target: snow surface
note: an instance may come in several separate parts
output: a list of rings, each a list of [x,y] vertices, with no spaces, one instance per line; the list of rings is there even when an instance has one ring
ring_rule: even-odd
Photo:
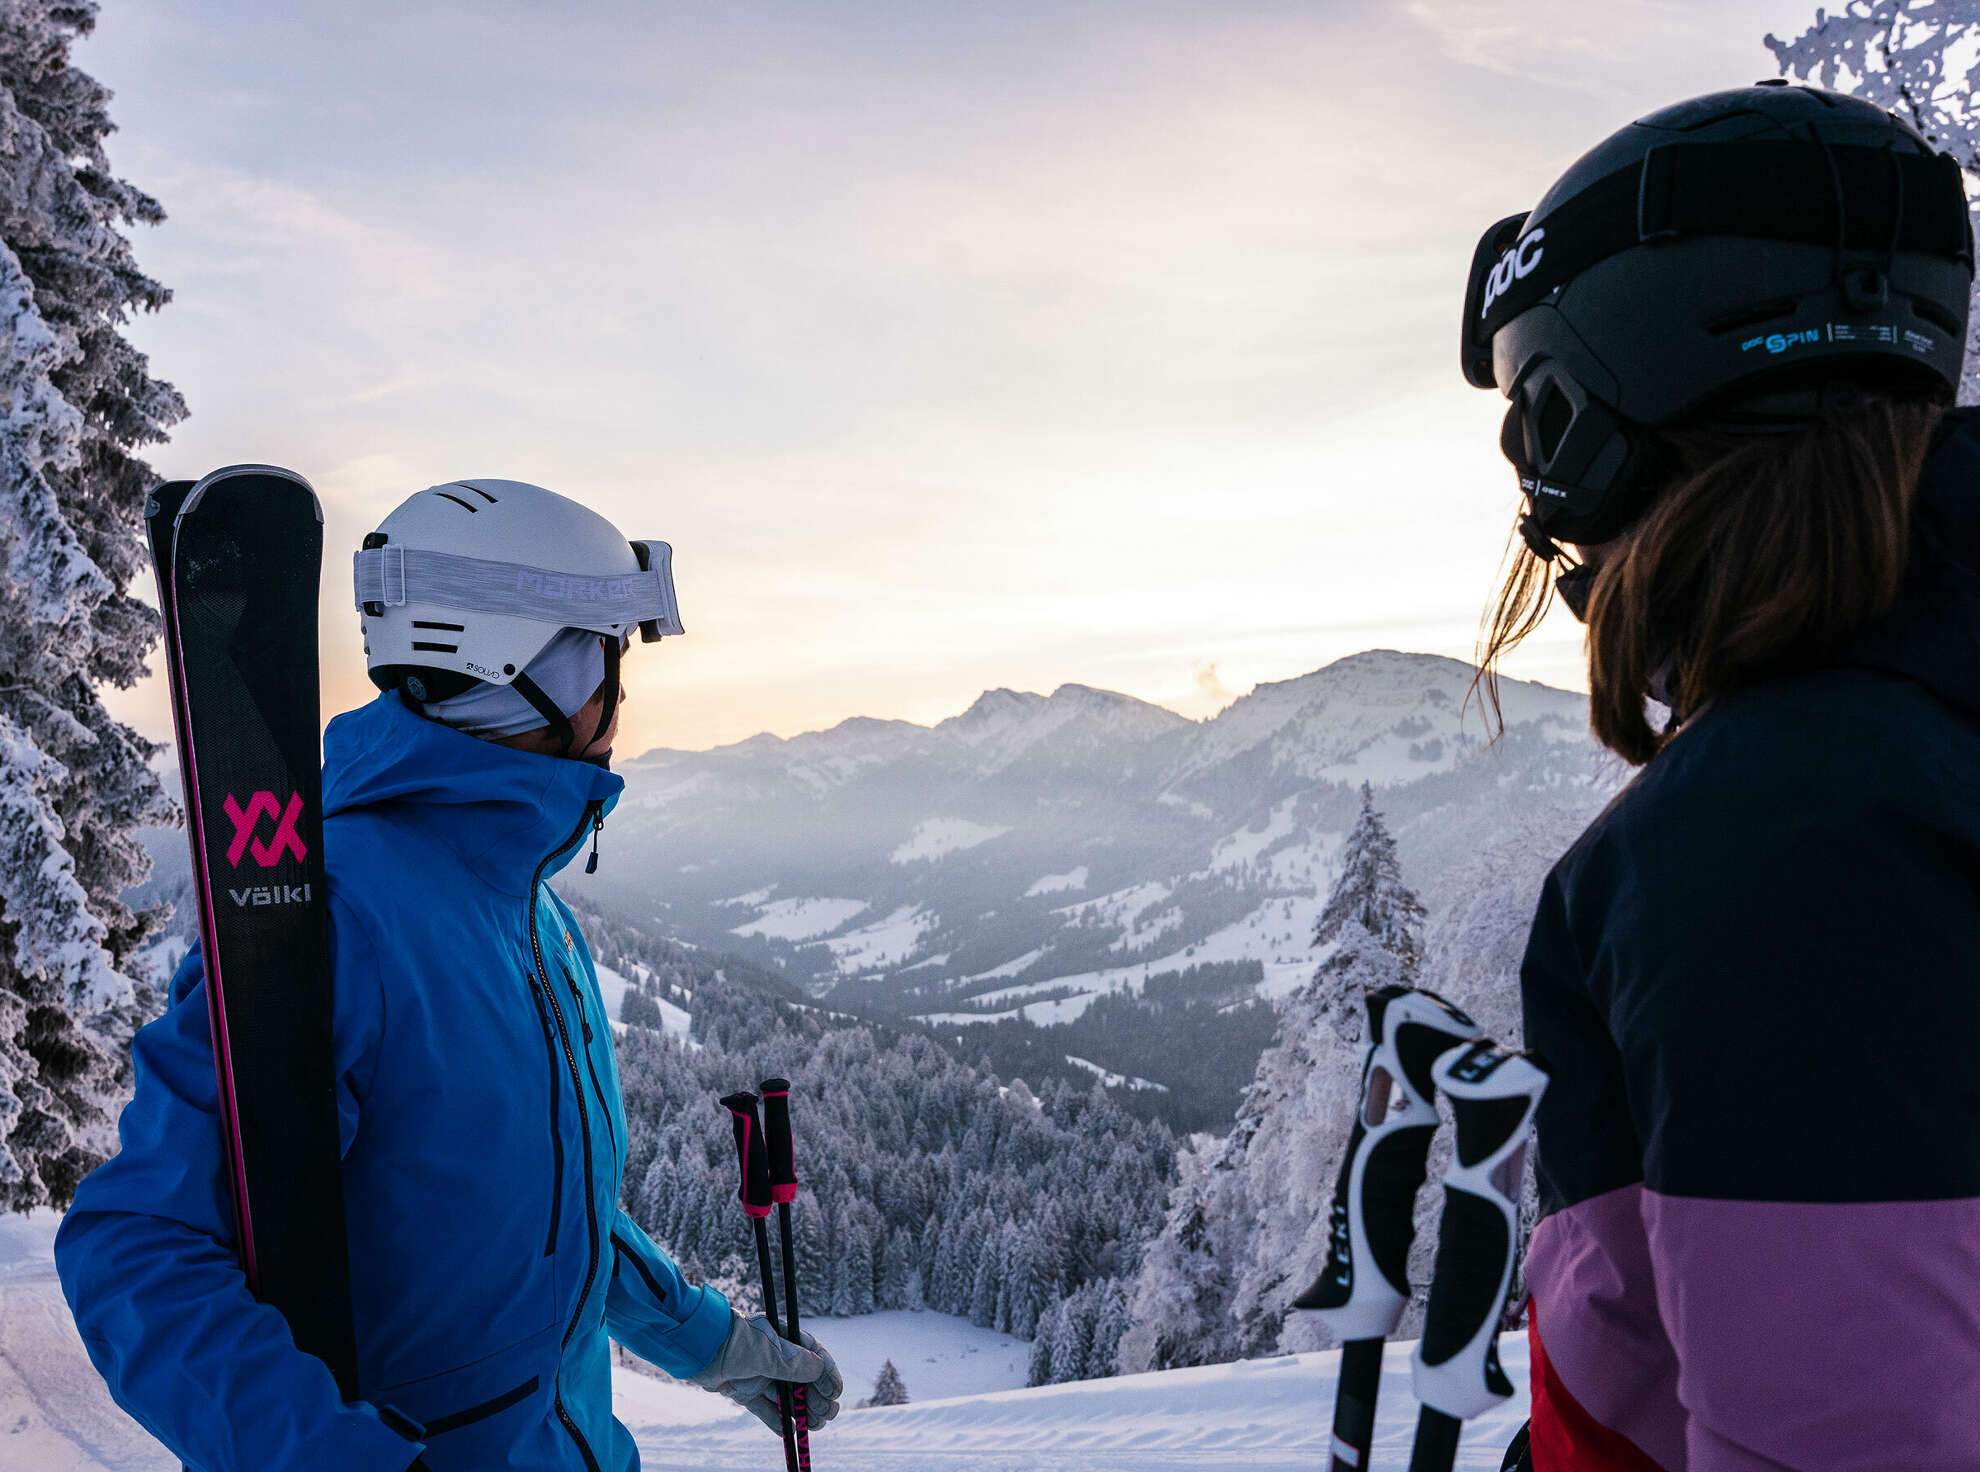
[[[1150,1468],[1187,1468],[1210,1472],[1300,1472],[1326,1466],[1338,1350],[944,1399],[923,1398],[910,1368],[901,1367],[911,1399],[908,1406],[845,1411],[815,1436],[816,1449],[835,1466],[898,1469],[925,1467],[967,1472],[1138,1472]],[[763,1428],[738,1412],[724,1420],[692,1424],[628,1419],[648,1465],[693,1472],[755,1472],[774,1464],[776,1444]],[[1491,1472],[1501,1464],[1504,1447],[1526,1416],[1526,1345],[1523,1336],[1504,1336],[1500,1356],[1517,1394],[1505,1405],[1465,1425],[1455,1466],[1465,1472]],[[1409,1344],[1394,1344],[1386,1350],[1371,1465],[1401,1468],[1409,1459],[1418,1408],[1410,1391]]]
[[[1113,1072],[1094,1062],[1074,1055],[1065,1055],[1066,1062],[1097,1076],[1106,1087],[1111,1088],[1126,1086],[1132,1091],[1151,1090],[1159,1092],[1169,1092],[1168,1086],[1148,1079]]]
[[[630,984],[626,977],[611,967],[594,961],[601,994],[604,1000],[607,1018],[616,1025],[620,1023],[623,1000]],[[663,1030],[667,1035],[688,1041],[691,1028],[691,1014],[672,1002],[661,998],[655,998],[663,1016]]]
[[[934,861],[952,853],[970,849],[1011,831],[1007,825],[986,825],[959,818],[939,818],[920,822],[908,839],[894,849],[889,857],[892,864],[902,865],[918,861]]]
[[[1020,956],[991,969],[973,975],[967,980],[976,981],[996,979],[1015,975],[1026,969],[1044,955],[1045,949],[1041,947],[1026,952]]]
[[[600,991],[608,1019],[617,1020],[620,1016],[624,997],[631,984],[625,976],[614,969],[598,962],[594,959],[594,968],[596,972]]]
[[[848,1387],[839,1419],[815,1435],[828,1466],[892,1469],[939,1468],[954,1472],[1130,1472],[1171,1467],[1214,1472],[1306,1472],[1325,1463],[1337,1350],[1023,1390],[1029,1345],[944,1314],[895,1312],[842,1320],[820,1318],[808,1324],[840,1363]],[[56,1280],[51,1249],[59,1215],[43,1210],[26,1217],[0,1217],[0,1468],[7,1472],[175,1472],[178,1462],[114,1405],[83,1350]],[[647,1467],[688,1472],[761,1472],[778,1461],[777,1442],[754,1420],[716,1396],[621,1365],[613,1370],[615,1412],[634,1432]],[[1506,1442],[1526,1416],[1527,1348],[1523,1335],[1501,1340],[1501,1359],[1518,1392],[1511,1402],[1467,1424],[1456,1467],[1472,1472],[1498,1468]],[[1406,1343],[1387,1349],[1375,1445],[1378,1466],[1404,1466],[1416,1418]],[[908,1406],[855,1411],[886,1358],[893,1358],[912,1398]]]
[[[1213,852],[1210,863],[1211,871],[1235,868],[1258,859],[1264,851],[1293,832],[1295,827],[1293,812],[1299,798],[1295,796],[1279,803],[1271,811],[1266,821],[1257,827],[1244,829],[1228,836],[1219,842]]]
[[[838,971],[846,975],[898,964],[912,954],[924,934],[938,923],[936,917],[917,906],[902,906],[880,920],[825,942],[836,958]]]
[[[829,934],[868,908],[866,901],[842,898],[792,898],[773,902],[764,907],[756,919],[732,929],[731,933],[745,936],[760,935],[774,940],[801,941]]]
[[[975,1001],[1012,1003],[1006,1011],[990,1013],[930,1013],[922,1018],[931,1023],[986,1022],[1019,1015],[1039,1026],[1077,1019],[1099,996],[1122,991],[1138,991],[1147,977],[1206,963],[1260,959],[1265,974],[1254,994],[1269,999],[1289,995],[1309,979],[1328,952],[1307,949],[1326,899],[1320,894],[1274,896],[1237,921],[1182,949],[1158,958],[1095,971],[1056,976],[982,994]],[[980,980],[1015,974],[1043,954],[1041,950],[976,978]],[[1079,994],[1050,1001],[1024,1002],[1026,996],[1071,987]],[[1114,895],[1067,908],[1063,913],[1076,914],[1090,905],[1120,905]],[[1166,899],[1165,885],[1140,885],[1121,894],[1144,892]]]
[[[1025,892],[1025,897],[1030,898],[1046,894],[1086,889],[1088,881],[1090,867],[1083,864],[1064,874],[1048,874],[1037,879]]]

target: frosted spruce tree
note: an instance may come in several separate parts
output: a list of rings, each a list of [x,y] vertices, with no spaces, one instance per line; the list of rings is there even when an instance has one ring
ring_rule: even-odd
[[[141,509],[153,472],[134,452],[161,439],[185,408],[121,333],[134,311],[160,308],[169,294],[137,267],[124,229],[164,218],[158,202],[115,177],[104,152],[110,93],[67,61],[71,42],[95,24],[91,0],[0,0],[0,1209],[66,1203],[80,1178],[114,1148],[114,1114],[126,1081],[129,1036],[148,1009],[127,968],[157,917],[131,914],[119,894],[149,871],[132,829],[174,818],[148,762],[156,749],[106,713],[98,692],[137,681],[157,632],[155,615],[128,591],[143,564]]]
[[[1980,107],[1975,104],[1975,88],[1980,85],[1980,0],[1849,0],[1838,13],[1817,9],[1812,26],[1790,42],[1768,35],[1763,42],[1774,54],[1783,76],[1864,97],[1908,120],[1936,147],[1951,154],[1970,175],[1980,170]],[[1959,395],[1960,403],[1980,403],[1980,312],[1970,321],[1966,360]]]
[[[1319,1348],[1322,1331],[1299,1315],[1288,1321],[1289,1302],[1312,1280],[1325,1256],[1331,1192],[1355,1113],[1369,991],[1413,981],[1422,953],[1422,904],[1402,881],[1394,844],[1364,784],[1361,812],[1347,839],[1338,875],[1316,929],[1315,944],[1330,947],[1311,980],[1287,1000],[1273,1044],[1264,1054],[1229,1137],[1185,1151],[1163,1234],[1149,1249],[1130,1304],[1132,1326],[1120,1345],[1123,1372],[1214,1362],[1286,1349]]]
[[[882,1407],[909,1404],[909,1396],[902,1377],[891,1359],[886,1359],[878,1375],[871,1395],[859,1403],[859,1408]]]

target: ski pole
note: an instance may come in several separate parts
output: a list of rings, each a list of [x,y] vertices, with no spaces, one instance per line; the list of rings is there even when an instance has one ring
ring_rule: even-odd
[[[767,1157],[770,1194],[777,1207],[781,1245],[786,1338],[801,1344],[795,1271],[791,1207],[797,1192],[789,1103],[789,1081],[773,1077],[759,1083]],[[806,1391],[804,1386],[794,1386],[791,1394],[795,1437],[800,1472],[810,1472]]]
[[[1333,1426],[1331,1472],[1364,1472],[1372,1439],[1385,1339],[1394,1330],[1410,1298],[1407,1263],[1414,1236],[1414,1202],[1426,1175],[1429,1147],[1438,1123],[1431,1070],[1438,1056],[1480,1035],[1478,1026],[1460,1010],[1428,991],[1392,985],[1367,995],[1369,1031],[1355,1122],[1336,1185],[1330,1216],[1329,1257],[1319,1276],[1292,1304],[1295,1309],[1314,1311],[1343,1344]]]
[[[1520,1256],[1519,1205],[1525,1153],[1532,1121],[1549,1079],[1536,1058],[1482,1039],[1440,1057],[1432,1073],[1450,1103],[1455,1123],[1455,1151],[1443,1178],[1445,1200],[1424,1332],[1413,1360],[1413,1385],[1422,1407],[1409,1472],[1451,1472],[1462,1422],[1509,1398],[1514,1393],[1497,1355],[1497,1338]]]
[[[731,1115],[741,1181],[737,1196],[754,1228],[765,1315],[774,1329],[777,1319],[776,1297],[765,1220],[770,1213],[772,1202],[762,1131],[758,1119],[758,1097],[752,1092],[740,1091],[723,1097],[719,1102]],[[787,1472],[800,1472],[792,1426],[790,1386],[778,1381],[779,1412]]]

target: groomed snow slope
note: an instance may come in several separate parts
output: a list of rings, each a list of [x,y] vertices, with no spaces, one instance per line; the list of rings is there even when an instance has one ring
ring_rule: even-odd
[[[959,1472],[1132,1472],[1171,1467],[1210,1472],[1301,1472],[1325,1465],[1337,1351],[1032,1389],[982,1389],[1022,1381],[1027,1346],[944,1315],[892,1313],[814,1325],[822,1341],[836,1350],[847,1378],[846,1412],[816,1438],[821,1466]],[[178,1462],[115,1407],[83,1351],[55,1278],[50,1250],[58,1216],[40,1211],[27,1218],[0,1218],[0,1472],[175,1472]],[[614,1371],[616,1413],[634,1431],[648,1472],[762,1472],[780,1460],[776,1440],[746,1414],[699,1390],[620,1367]],[[1519,1394],[1504,1408],[1467,1426],[1457,1465],[1468,1472],[1492,1472],[1525,1413],[1527,1354],[1523,1336],[1506,1336],[1500,1353]],[[1406,1467],[1417,1408],[1409,1392],[1408,1345],[1395,1345],[1387,1354],[1373,1467]],[[893,1358],[915,1400],[907,1407],[853,1411],[887,1356]]]
[[[814,1439],[820,1466],[896,1469],[937,1468],[965,1472],[1141,1472],[1150,1468],[1187,1468],[1206,1472],[1305,1472],[1327,1465],[1337,1350],[1216,1366],[914,1403],[904,1407],[845,1412]],[[641,1405],[622,1393],[619,1413],[633,1429],[647,1467],[685,1472],[759,1472],[775,1463],[776,1441],[741,1413],[693,1425],[641,1423]],[[1506,1407],[1466,1425],[1456,1465],[1465,1472],[1497,1472],[1506,1444],[1525,1417],[1527,1353],[1523,1335],[1503,1339],[1501,1358],[1519,1393]],[[1372,1468],[1384,1470],[1407,1467],[1418,1409],[1410,1393],[1408,1345],[1392,1345],[1386,1355]],[[675,1386],[655,1386],[672,1399],[682,1393]],[[913,1375],[903,1369],[912,1396]]]

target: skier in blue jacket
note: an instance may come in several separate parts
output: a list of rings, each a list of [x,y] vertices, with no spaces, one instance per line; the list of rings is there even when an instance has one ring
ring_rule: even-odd
[[[611,1035],[591,958],[571,911],[545,883],[595,837],[624,785],[608,768],[620,700],[619,659],[636,625],[648,639],[680,631],[664,543],[629,544],[603,517],[534,485],[484,479],[435,487],[410,498],[367,539],[355,572],[377,700],[331,721],[325,735],[324,800],[339,1113],[361,1399],[343,1402],[327,1367],[295,1347],[285,1319],[250,1296],[238,1259],[198,950],[173,979],[168,1011],[136,1037],[136,1095],[120,1120],[121,1151],[82,1183],[56,1241],[57,1265],[86,1348],[120,1405],[198,1472],[348,1472],[512,1468],[560,1472],[635,1472],[640,1461],[629,1433],[612,1418],[608,1337],[678,1377],[728,1395],[776,1428],[776,1381],[805,1383],[813,1428],[836,1415],[841,1376],[814,1339],[790,1345],[762,1318],[744,1319],[711,1287],[694,1285],[618,1206],[627,1139]]]

